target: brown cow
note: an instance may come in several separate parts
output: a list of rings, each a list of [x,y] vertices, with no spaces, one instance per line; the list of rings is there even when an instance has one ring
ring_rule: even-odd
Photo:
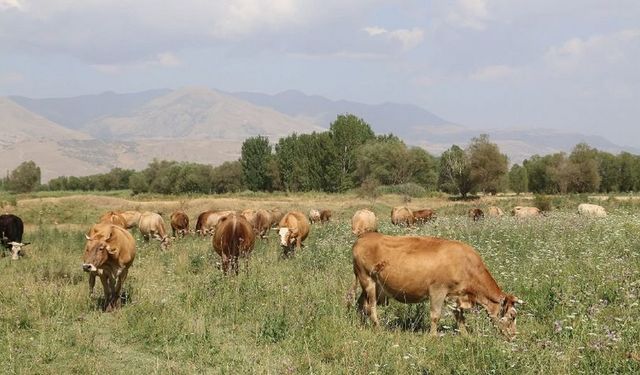
[[[269,211],[262,209],[256,210],[256,216],[255,221],[253,225],[254,230],[260,238],[267,238],[268,233],[271,228],[272,216]]]
[[[484,218],[484,213],[481,209],[477,208],[472,208],[468,210],[468,217],[472,219],[473,221],[477,221]]]
[[[320,222],[321,218],[320,213],[320,211],[316,209],[311,209],[309,212],[309,220],[311,224],[316,224],[314,223]]]
[[[504,215],[504,211],[499,207],[495,206],[489,206],[487,210],[487,216],[494,217],[500,217]]]
[[[222,268],[225,275],[228,273],[230,267],[237,276],[239,268],[238,265],[238,258],[243,257],[247,258],[252,250],[255,242],[255,235],[252,227],[244,216],[233,213],[220,218],[213,237],[213,246],[215,250],[222,259]]]
[[[189,231],[189,219],[184,211],[177,211],[173,213],[170,218],[173,236],[175,237],[180,236],[184,237]]]
[[[321,210],[320,213],[320,219],[321,223],[325,223],[330,221],[332,215],[332,211],[330,210]]]
[[[253,228],[255,223],[257,213],[256,210],[250,209],[244,209],[240,214],[245,217],[250,224],[251,224]]]
[[[211,210],[207,210],[199,214],[197,218],[195,228],[195,232],[203,236],[206,234],[203,228],[208,218],[208,216],[214,213],[215,212]]]
[[[418,303],[430,299],[430,335],[437,336],[437,326],[445,299],[449,297],[455,300],[457,308],[454,312],[460,334],[466,334],[464,323],[463,309],[469,309],[476,303],[482,305],[501,332],[510,337],[516,334],[516,313],[515,304],[523,302],[514,296],[503,292],[489,272],[478,253],[470,246],[461,242],[433,237],[387,236],[377,233],[367,233],[360,236],[352,247],[354,274],[362,289],[357,305],[359,311],[370,318],[375,326],[379,325],[376,306],[379,299],[384,296],[390,296],[403,303]]]
[[[541,210],[536,207],[518,206],[514,207],[512,211],[512,215],[518,218],[535,217],[540,216],[541,214]]]
[[[392,224],[396,225],[409,226],[413,225],[415,219],[412,212],[409,208],[402,206],[398,207],[394,207],[391,212],[391,220]]]
[[[270,212],[272,217],[271,224],[272,227],[277,227],[279,223],[284,216],[285,212],[282,211],[278,208],[274,208],[270,210]]]
[[[162,217],[157,213],[147,211],[142,213],[140,218],[139,225],[139,229],[145,241],[148,242],[151,236],[152,237],[160,241],[160,245],[162,250],[166,250],[170,244],[170,238],[166,233],[164,221]]]
[[[119,214],[125,219],[126,223],[126,229],[130,229],[134,227],[138,226],[139,221],[141,213],[138,211],[131,210],[127,211],[118,211]]]
[[[294,254],[294,244],[296,250],[300,251],[303,242],[309,234],[310,225],[306,217],[302,212],[296,211],[290,211],[282,218],[279,224],[279,234],[281,241],[281,245],[283,249],[283,255],[286,257]]]
[[[100,217],[99,222],[100,223],[106,223],[116,225],[125,228],[127,227],[127,223],[125,219],[119,212],[115,211],[108,211]]]
[[[89,284],[92,295],[95,282],[96,274],[100,276],[104,291],[104,299],[103,310],[110,311],[121,306],[120,292],[136,254],[135,241],[131,234],[125,229],[115,225],[104,223],[94,224],[86,236],[87,241],[85,247],[82,269],[90,274]]]
[[[367,232],[373,232],[377,231],[377,222],[375,214],[371,211],[367,209],[363,209],[356,211],[352,218],[352,233],[357,236]]]
[[[436,218],[436,214],[434,210],[432,209],[424,209],[420,210],[416,210],[412,211],[415,223],[423,224],[429,221],[435,220]]]

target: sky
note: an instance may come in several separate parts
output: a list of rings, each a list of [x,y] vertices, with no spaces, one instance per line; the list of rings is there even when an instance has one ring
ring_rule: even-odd
[[[372,104],[391,102],[416,104],[447,120],[473,128],[547,128],[601,135],[622,146],[640,146],[640,0],[500,0],[398,1],[370,0],[129,0],[0,0],[0,96],[19,95],[37,98],[95,94],[106,91],[133,92],[150,89],[204,86],[225,91],[248,91],[272,94],[292,89],[337,100],[343,99]]]

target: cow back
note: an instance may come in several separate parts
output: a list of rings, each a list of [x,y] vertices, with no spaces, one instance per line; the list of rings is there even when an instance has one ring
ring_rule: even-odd
[[[287,228],[291,231],[297,233],[302,242],[308,236],[310,228],[310,224],[306,216],[302,212],[298,211],[291,211],[284,215],[279,224],[279,228]]]
[[[415,219],[414,218],[413,213],[408,207],[402,206],[394,207],[391,212],[391,220],[392,224],[397,225],[412,225]]]
[[[230,214],[221,218],[216,228],[213,239],[213,246],[217,253],[222,256],[223,254],[234,257],[246,255],[252,251],[255,241],[255,235],[252,226],[244,216],[235,214]]]
[[[4,214],[0,216],[0,240],[3,246],[10,248],[9,242],[22,242],[23,233],[24,229],[24,225],[22,219],[16,215],[10,214]]]
[[[358,236],[364,233],[369,232],[373,232],[377,231],[377,222],[375,214],[371,211],[367,209],[362,209],[355,212],[352,218],[352,233]]]

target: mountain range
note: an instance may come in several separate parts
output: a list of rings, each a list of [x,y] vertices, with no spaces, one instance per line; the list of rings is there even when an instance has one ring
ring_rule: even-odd
[[[111,92],[67,98],[52,98],[38,99],[15,96],[0,98],[0,171],[9,171],[25,160],[33,160],[41,167],[44,181],[60,175],[85,175],[105,172],[114,167],[143,169],[153,158],[214,164],[237,159],[244,139],[258,135],[267,136],[273,144],[281,137],[294,133],[324,132],[339,114],[351,113],[365,120],[376,133],[394,133],[408,144],[423,147],[432,153],[439,154],[453,144],[466,145],[472,137],[485,133],[516,163],[532,155],[568,151],[580,141],[602,150],[618,153],[624,149],[601,137],[543,129],[478,130],[452,123],[418,106],[406,104],[388,103],[373,105],[341,100],[336,101],[291,90],[273,95],[245,92],[224,92],[201,87],[188,87],[176,90],[164,89],[125,94]]]

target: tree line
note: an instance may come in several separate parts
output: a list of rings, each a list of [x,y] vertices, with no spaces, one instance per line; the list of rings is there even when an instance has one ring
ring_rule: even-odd
[[[454,144],[439,157],[432,156],[422,148],[408,146],[394,134],[376,135],[365,121],[353,115],[346,114],[338,116],[327,131],[308,134],[291,134],[272,145],[267,137],[259,136],[248,138],[243,142],[240,159],[215,166],[197,163],[155,160],[142,171],[115,168],[107,173],[81,177],[67,176],[57,177],[42,186],[40,168],[32,161],[24,162],[0,181],[0,188],[13,192],[27,192],[37,190],[65,190],[102,191],[130,189],[134,194],[145,193],[177,194],[192,193],[210,194],[243,191],[286,191],[291,192],[310,191],[341,192],[357,188],[372,194],[376,191],[390,191],[388,187],[411,186],[410,191],[440,191],[464,197],[480,192],[491,194],[508,191],[519,193],[528,192],[549,194],[630,192],[640,190],[640,156],[624,152],[617,155],[595,149],[584,143],[577,144],[569,154],[562,152],[543,156],[535,155],[521,163],[510,166],[507,156],[485,135],[474,138],[465,149]]]

